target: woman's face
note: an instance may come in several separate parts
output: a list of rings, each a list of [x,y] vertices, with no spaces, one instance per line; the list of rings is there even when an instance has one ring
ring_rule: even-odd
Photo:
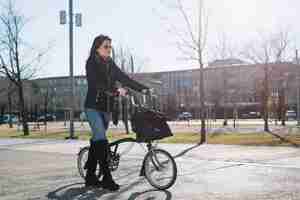
[[[111,54],[112,45],[111,47],[111,41],[107,40],[104,40],[101,46],[96,50],[99,56],[106,58],[108,58]]]

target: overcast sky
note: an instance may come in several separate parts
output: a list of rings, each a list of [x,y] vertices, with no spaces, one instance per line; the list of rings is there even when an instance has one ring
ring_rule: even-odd
[[[177,11],[173,9],[167,9],[161,5],[161,0],[105,0],[91,0],[87,1],[79,0],[74,0],[74,13],[82,12],[83,18],[83,27],[74,27],[75,33],[74,42],[75,48],[74,53],[75,75],[85,74],[85,61],[88,55],[89,50],[94,37],[99,34],[108,34],[113,40],[113,45],[117,46],[121,44],[129,47],[134,54],[145,61],[144,71],[161,71],[181,69],[189,69],[197,67],[194,63],[180,59],[181,55],[174,44],[176,37],[167,31],[167,26],[159,16],[172,16],[169,23],[179,25],[183,22],[177,19],[180,18]],[[239,46],[253,39],[258,31],[268,32],[281,28],[288,28],[291,32],[295,48],[298,48],[300,45],[297,41],[300,31],[299,25],[300,13],[300,1],[296,0],[228,0],[224,1],[218,0],[205,0],[206,9],[209,16],[208,42],[211,47],[216,40],[216,36],[220,32],[225,32],[234,45]],[[40,77],[64,76],[69,74],[68,39],[68,26],[59,25],[59,10],[67,10],[68,6],[68,0],[15,0],[17,6],[26,17],[30,19],[26,29],[25,40],[33,46],[37,48],[47,48],[49,41],[53,46],[51,50],[47,55],[47,64],[39,74]],[[191,16],[195,15],[197,0],[183,0],[183,1]],[[0,0],[1,4],[6,0]]]

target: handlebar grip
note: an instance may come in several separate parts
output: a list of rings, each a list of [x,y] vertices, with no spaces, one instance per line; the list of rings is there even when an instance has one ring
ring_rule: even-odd
[[[143,104],[146,104],[146,96],[147,95],[143,94]]]

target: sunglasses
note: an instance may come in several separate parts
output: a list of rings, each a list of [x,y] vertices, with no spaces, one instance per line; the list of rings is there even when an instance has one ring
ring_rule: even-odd
[[[112,46],[108,45],[104,45],[103,48],[106,49],[112,49]]]

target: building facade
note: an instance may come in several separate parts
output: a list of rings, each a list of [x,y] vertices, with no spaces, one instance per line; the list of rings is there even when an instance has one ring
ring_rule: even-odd
[[[216,65],[210,65],[204,69],[205,97],[205,106],[213,108],[217,116],[221,117],[225,109],[229,109],[231,114],[234,108],[238,107],[241,112],[255,111],[259,109],[261,102],[260,88],[262,87],[265,73],[266,65],[253,65],[242,63],[226,66],[219,63]],[[140,82],[155,90],[156,98],[153,99],[154,105],[159,109],[173,117],[183,111],[190,111],[195,117],[199,117],[200,109],[200,84],[199,80],[200,74],[199,68],[198,69],[183,70],[160,72],[130,74],[131,77]],[[68,76],[62,77],[40,78],[25,82],[25,98],[29,112],[38,108],[41,111],[46,109],[50,112],[64,112],[69,110],[71,101],[70,80]],[[297,82],[297,75],[300,69],[300,66],[292,63],[276,63],[267,65],[268,75],[269,75],[270,99],[274,102],[278,102],[280,91],[284,91],[285,104],[291,109],[295,109],[297,102],[297,89],[299,85]],[[77,116],[82,112],[87,88],[87,82],[85,76],[75,76],[75,107]],[[0,104],[7,104],[7,95],[3,91],[0,95]],[[1,79],[1,89],[8,87],[7,80]],[[14,100],[16,105],[17,100],[17,96],[14,92],[15,97]]]

